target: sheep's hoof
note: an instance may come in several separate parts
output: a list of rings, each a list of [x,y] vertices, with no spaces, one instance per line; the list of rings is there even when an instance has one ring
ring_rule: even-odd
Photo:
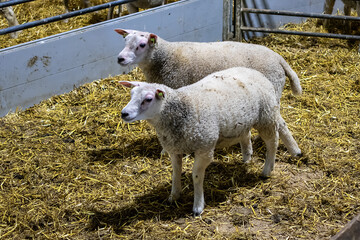
[[[205,204],[203,203],[199,203],[201,204],[195,205],[193,207],[193,211],[194,217],[199,217],[202,213],[204,209]]]
[[[293,154],[293,156],[298,158],[303,157],[303,153],[302,152],[298,152],[300,153]]]
[[[204,209],[198,208],[200,209],[194,209],[193,211],[194,217],[198,217],[202,214],[203,210]]]
[[[178,194],[174,195],[176,194],[171,194],[168,198],[168,202],[172,203],[179,199],[180,195],[181,194]]]
[[[272,173],[268,173],[262,172],[263,173],[259,176],[263,179],[267,179],[270,178],[271,174]]]
[[[161,154],[161,156],[166,156],[168,154],[165,149],[162,149]]]
[[[293,150],[295,149],[290,149],[289,151],[292,157],[302,157],[303,155],[300,149],[298,147],[297,149]]]
[[[248,154],[250,155],[243,155],[243,163],[248,164],[246,163],[250,163],[252,155]]]

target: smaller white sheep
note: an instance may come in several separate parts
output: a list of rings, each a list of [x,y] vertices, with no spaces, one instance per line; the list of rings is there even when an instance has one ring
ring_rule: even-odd
[[[19,25],[18,21],[12,7],[11,6],[9,7],[0,8],[0,15],[4,16],[8,22],[9,26],[10,27]],[[10,37],[13,38],[17,38],[19,33],[22,31],[16,31],[18,32],[14,32],[10,33]],[[8,0],[0,0],[0,2],[4,2]]]
[[[252,151],[250,128],[257,129],[261,137],[265,142],[267,151],[265,163],[262,174],[265,176],[269,176],[274,166],[278,142],[278,122],[281,117],[278,103],[273,85],[265,76],[258,71],[241,67],[237,67],[214,73],[193,84],[177,89],[173,89],[162,84],[139,82],[120,82],[123,86],[134,87],[131,91],[131,100],[121,112],[122,119],[127,122],[146,119],[155,128],[162,147],[169,153],[173,168],[172,189],[169,201],[179,199],[181,191],[181,182],[182,156],[187,153],[195,153],[195,160],[193,168],[194,200],[193,211],[195,215],[200,215],[204,208],[204,200],[203,185],[205,170],[212,160],[215,147],[225,147],[235,144],[240,143],[244,162],[250,161]]]

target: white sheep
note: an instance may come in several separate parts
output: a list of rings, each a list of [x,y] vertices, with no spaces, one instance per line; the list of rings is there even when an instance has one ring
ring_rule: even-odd
[[[8,22],[9,26],[10,27],[19,25],[18,21],[12,7],[10,6],[8,7],[0,8],[0,15],[4,16]],[[17,38],[19,33],[22,31],[16,31],[18,32],[14,32],[10,33],[10,37],[13,38]],[[0,0],[0,2],[4,2],[8,0]]]
[[[195,160],[193,168],[194,200],[193,211],[195,215],[200,215],[204,208],[204,202],[203,183],[205,170],[212,160],[215,147],[226,147],[240,142],[244,162],[249,161],[252,153],[251,136],[250,132],[251,128],[257,129],[261,137],[265,142],[267,150],[265,164],[262,172],[263,176],[269,176],[274,166],[278,142],[278,125],[281,118],[278,102],[276,98],[274,87],[262,73],[252,69],[237,67],[214,73],[193,84],[177,89],[170,88],[162,84],[139,82],[120,82],[123,86],[134,87],[131,91],[131,100],[121,112],[122,119],[126,122],[131,122],[145,119],[155,128],[161,145],[170,155],[173,169],[172,188],[169,200],[174,201],[180,197],[181,185],[182,158],[183,154],[195,153]]]
[[[296,74],[282,57],[278,54],[266,47],[259,45],[235,42],[216,42],[208,43],[186,42],[169,42],[152,33],[131,30],[115,29],[115,31],[125,37],[125,48],[118,54],[118,61],[120,65],[125,66],[137,63],[144,73],[147,82],[164,84],[172,88],[177,88],[191,84],[214,72],[237,66],[251,68],[257,70],[265,75],[270,81],[274,85],[276,97],[279,104],[285,81],[287,75],[289,77],[291,89],[294,94],[301,94],[302,90],[299,79]],[[279,130],[280,138],[293,156],[297,156],[301,155],[301,151],[282,117],[279,121]]]

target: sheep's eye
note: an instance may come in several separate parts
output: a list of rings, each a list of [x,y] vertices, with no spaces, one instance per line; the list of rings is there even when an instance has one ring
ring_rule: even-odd
[[[152,101],[152,98],[146,98],[142,103],[142,104],[149,103]]]
[[[141,43],[139,46],[142,48],[143,48],[147,45],[145,43]]]

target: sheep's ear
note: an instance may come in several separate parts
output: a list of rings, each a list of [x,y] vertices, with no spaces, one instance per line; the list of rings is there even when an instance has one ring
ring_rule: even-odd
[[[158,90],[157,88],[156,93],[155,95],[157,99],[162,100],[164,97],[165,99],[165,92],[159,89]]]
[[[140,83],[136,82],[124,81],[119,81],[120,84],[126,87],[130,88],[138,86],[140,86]]]
[[[118,33],[124,37],[124,38],[130,33],[128,31],[121,29],[115,29],[114,31]]]
[[[157,41],[157,35],[151,33],[149,36],[149,44],[152,48],[153,47],[156,45]]]

